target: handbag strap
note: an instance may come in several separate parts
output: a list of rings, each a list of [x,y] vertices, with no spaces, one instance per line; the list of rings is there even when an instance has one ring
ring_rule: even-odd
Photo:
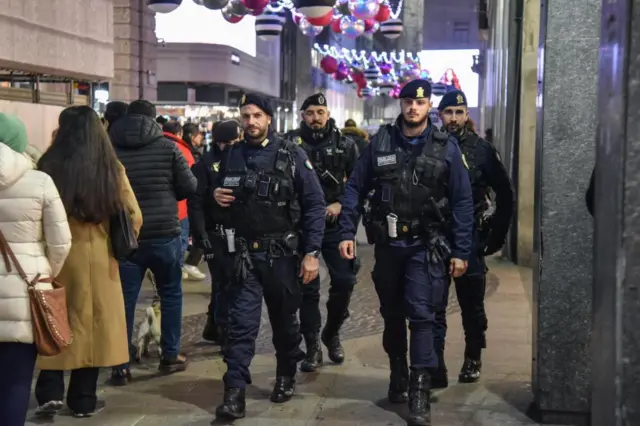
[[[11,273],[11,260],[15,266],[18,273],[28,286],[33,286],[35,282],[37,282],[39,278],[39,274],[34,280],[34,282],[30,282],[26,274],[17,259],[9,244],[1,231],[0,232],[0,251],[4,260],[5,266],[7,271]]]

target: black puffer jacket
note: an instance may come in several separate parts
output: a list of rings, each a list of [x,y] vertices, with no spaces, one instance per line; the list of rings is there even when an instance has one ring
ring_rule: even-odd
[[[181,231],[178,215],[177,201],[185,199],[194,193],[198,184],[190,170],[185,159],[175,143],[163,136],[161,129],[154,119],[140,115],[128,115],[119,120],[110,128],[109,133],[119,159],[124,166],[129,180],[143,214],[143,226],[140,233],[140,240],[152,240],[179,236]]]

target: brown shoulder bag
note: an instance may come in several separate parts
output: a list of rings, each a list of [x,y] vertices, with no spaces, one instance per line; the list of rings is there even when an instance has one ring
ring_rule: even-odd
[[[68,319],[65,288],[53,278],[40,278],[40,273],[30,281],[1,231],[0,232],[0,248],[7,272],[12,272],[11,263],[12,261],[17,271],[27,286],[29,295],[33,337],[38,354],[45,356],[53,356],[58,354],[73,342],[73,336]],[[54,289],[41,290],[36,288],[36,283],[50,283]]]

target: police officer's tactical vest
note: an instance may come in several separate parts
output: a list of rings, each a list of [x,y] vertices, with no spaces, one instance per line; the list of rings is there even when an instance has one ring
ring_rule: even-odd
[[[486,164],[486,150],[481,146],[481,142],[478,135],[469,131],[465,139],[459,145],[469,171],[469,176],[472,190],[474,205],[477,206],[482,204],[483,206],[488,187],[488,182],[482,167]]]
[[[423,229],[431,223],[439,221],[439,215],[435,210],[434,204],[439,202],[447,196],[448,178],[449,171],[446,162],[448,136],[433,129],[420,155],[416,157],[399,146],[393,148],[391,142],[392,126],[388,125],[382,128],[378,134],[372,154],[375,193],[371,202],[373,220],[385,221],[387,215],[392,213],[398,216],[398,223],[410,223],[419,221]]]
[[[233,190],[233,194],[236,199],[229,208],[225,220],[225,228],[236,228],[236,236],[249,238],[266,237],[280,237],[287,232],[294,231],[300,218],[300,208],[294,184],[295,166],[294,154],[296,147],[295,143],[276,138],[270,143],[277,144],[277,149],[270,151],[268,156],[258,159],[259,164],[249,164],[245,161],[241,146],[236,145],[229,148],[228,159],[223,175],[222,186]]]
[[[309,159],[313,165],[318,176],[325,195],[325,199],[328,204],[337,202],[343,194],[345,186],[346,169],[349,159],[348,151],[349,147],[348,140],[336,131],[332,131],[330,136],[323,142],[317,145],[313,145],[306,142],[299,135],[296,139],[296,143],[299,145],[307,152]]]

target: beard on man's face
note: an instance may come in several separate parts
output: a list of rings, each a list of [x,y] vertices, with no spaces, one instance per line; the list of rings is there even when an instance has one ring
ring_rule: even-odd
[[[268,133],[268,128],[263,129],[256,126],[252,126],[245,129],[244,132],[245,138],[249,141],[254,141],[259,142],[263,141],[266,137]]]
[[[426,123],[428,119],[428,115],[426,115],[421,119],[417,116],[411,117],[407,117],[407,115],[403,114],[402,120],[404,125],[408,128],[416,128],[420,127]]]
[[[463,126],[458,123],[453,122],[451,123],[450,123],[445,126],[448,132],[452,134],[458,134],[462,132],[463,128]]]

